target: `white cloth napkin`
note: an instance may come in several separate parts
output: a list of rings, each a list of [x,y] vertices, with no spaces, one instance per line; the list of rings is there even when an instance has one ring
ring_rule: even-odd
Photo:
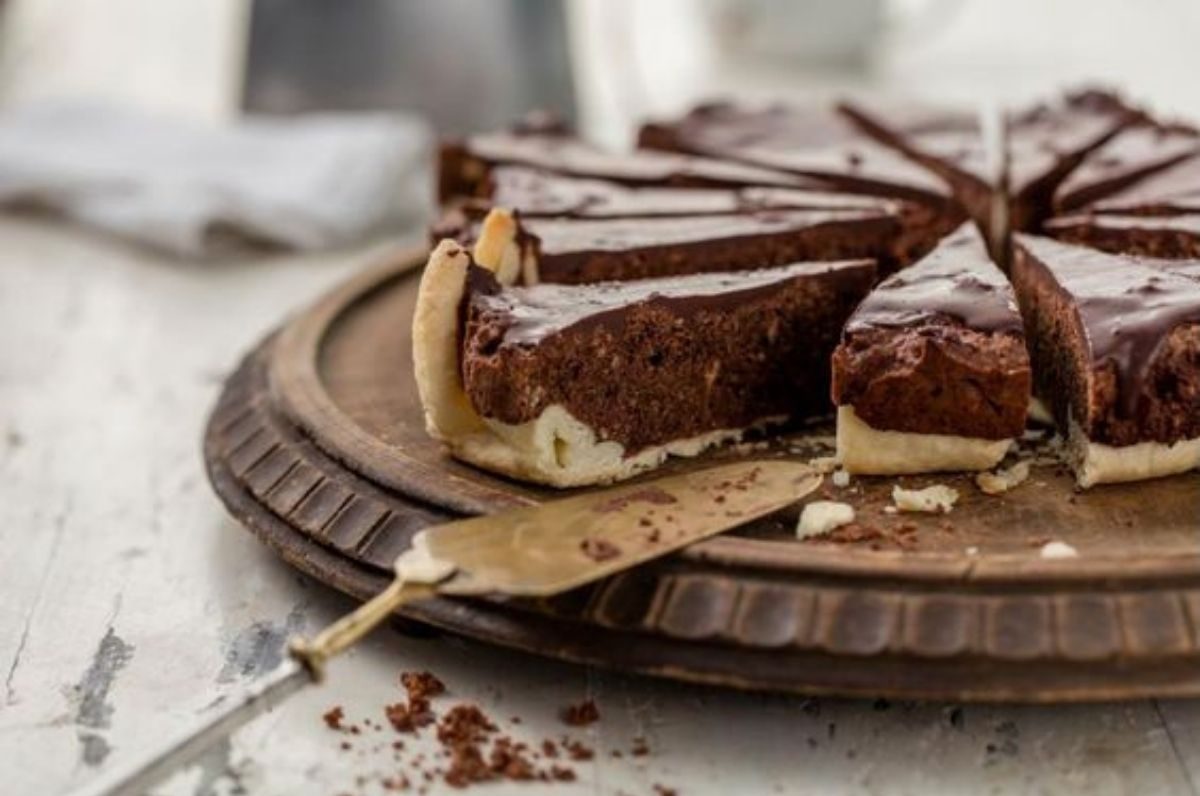
[[[349,243],[375,231],[425,218],[431,201],[429,169],[432,136],[422,120],[395,114],[338,114],[244,119],[227,125],[209,126],[105,106],[56,104],[25,107],[0,114],[0,204],[42,205],[83,223],[189,257],[214,255],[238,237],[296,249],[318,249]]]

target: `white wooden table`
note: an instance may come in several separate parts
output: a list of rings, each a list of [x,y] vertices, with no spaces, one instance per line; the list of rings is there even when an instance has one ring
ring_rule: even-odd
[[[290,310],[377,256],[387,245],[332,256],[276,258],[207,266],[181,264],[52,222],[0,216],[0,675],[0,794],[63,793],[114,762],[138,753],[279,661],[286,635],[321,625],[350,607],[348,600],[289,569],[227,517],[205,481],[199,449],[203,421],[223,379],[243,351]],[[781,793],[963,793],[1196,794],[1200,777],[1200,704],[1176,701],[1065,707],[996,707],[896,704],[729,693],[568,666],[451,638],[417,638],[385,630],[332,667],[330,682],[255,722],[162,790],[168,794],[323,794],[380,792],[379,777],[396,772],[391,750],[370,735],[347,753],[319,716],[333,704],[343,704],[349,719],[382,718],[382,705],[400,698],[399,671],[430,668],[446,681],[452,692],[441,705],[475,699],[496,718],[522,717],[512,734],[532,741],[568,732],[555,715],[561,706],[588,697],[596,699],[603,718],[575,735],[597,749],[596,762],[579,764],[574,785],[484,785],[482,792],[649,793],[657,782],[686,794]],[[647,757],[612,759],[610,749],[627,750],[640,734],[653,750]]]

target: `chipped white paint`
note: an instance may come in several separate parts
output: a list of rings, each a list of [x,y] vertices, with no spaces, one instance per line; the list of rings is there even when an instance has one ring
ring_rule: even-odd
[[[85,781],[101,766],[144,750],[225,694],[275,665],[288,634],[318,627],[351,607],[348,601],[285,566],[228,518],[204,481],[198,448],[204,417],[238,354],[287,312],[375,256],[368,251],[318,259],[275,259],[216,267],[186,267],[49,223],[0,218],[0,572],[0,750],[6,794],[56,794]],[[319,716],[337,702],[352,720],[373,716],[398,695],[397,672],[427,667],[445,678],[456,699],[479,700],[495,717],[521,716],[518,736],[534,740],[566,730],[555,718],[558,707],[591,695],[604,717],[580,735],[599,750],[595,764],[579,764],[580,781],[563,787],[495,786],[479,793],[648,794],[655,782],[678,788],[683,795],[741,793],[1187,793],[1200,778],[1200,707],[1184,701],[1065,707],[970,707],[894,704],[742,694],[610,674],[445,638],[420,638],[382,631],[332,666],[327,688],[306,693],[240,731],[229,744],[161,790],[165,796],[232,793],[282,794],[378,793],[377,786],[355,787],[357,774],[392,773],[390,754],[372,751],[368,743],[344,753]],[[613,759],[609,750],[627,750],[639,734],[653,750],[649,757]]]

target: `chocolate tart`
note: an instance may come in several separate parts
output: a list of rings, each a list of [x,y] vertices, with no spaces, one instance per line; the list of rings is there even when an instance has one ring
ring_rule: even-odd
[[[1001,158],[992,152],[985,137],[979,114],[956,109],[909,103],[903,105],[870,103],[862,101],[847,101],[839,104],[839,110],[867,134],[884,145],[894,149],[938,175],[950,185],[956,198],[984,233],[991,247],[998,248],[1003,232],[1003,220],[998,214],[998,202],[1001,196],[1003,179]]]
[[[1012,277],[1025,320],[1038,394],[1045,397],[1068,442],[1070,458],[1079,486],[1088,487],[1099,483],[1140,480],[1182,472],[1200,466],[1200,284],[1192,264],[1111,254],[1046,238],[1020,234],[1015,237]]]
[[[669,455],[693,456],[714,445],[740,438],[746,431],[828,411],[828,359],[843,323],[876,278],[874,262],[800,263],[773,269],[580,286],[556,285],[506,286],[492,270],[481,267],[458,243],[445,240],[432,253],[420,286],[413,325],[415,373],[428,431],[460,459],[515,478],[562,487],[616,481],[660,465]]]
[[[1021,318],[1010,284],[989,257],[983,238],[969,222],[945,239],[930,255],[880,284],[862,303],[848,321],[832,359],[832,399],[838,407],[837,454],[842,466],[852,473],[885,474],[987,469],[997,464],[1024,430],[1032,378]]]
[[[602,219],[526,218],[497,208],[465,236],[474,240],[482,261],[503,274],[504,281],[520,281],[530,286],[541,282],[571,284],[664,277],[710,272],[760,269],[800,261],[876,258],[891,265],[889,253],[901,225],[897,217],[887,211],[833,208],[767,211],[734,215],[707,215]]]

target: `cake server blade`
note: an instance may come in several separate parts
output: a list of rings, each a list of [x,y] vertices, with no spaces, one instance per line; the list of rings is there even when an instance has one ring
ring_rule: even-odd
[[[784,508],[816,490],[822,477],[805,464],[782,461],[742,461],[699,471],[597,491],[497,514],[453,522],[422,531],[412,550],[396,560],[397,577],[376,596],[310,639],[292,640],[289,660],[246,691],[225,698],[195,725],[163,745],[155,754],[126,766],[110,769],[75,792],[76,796],[130,796],[143,793],[200,756],[210,746],[308,684],[322,681],[326,662],[356,642],[403,605],[438,594],[458,595],[501,594],[516,596],[551,596],[633,567]]]

